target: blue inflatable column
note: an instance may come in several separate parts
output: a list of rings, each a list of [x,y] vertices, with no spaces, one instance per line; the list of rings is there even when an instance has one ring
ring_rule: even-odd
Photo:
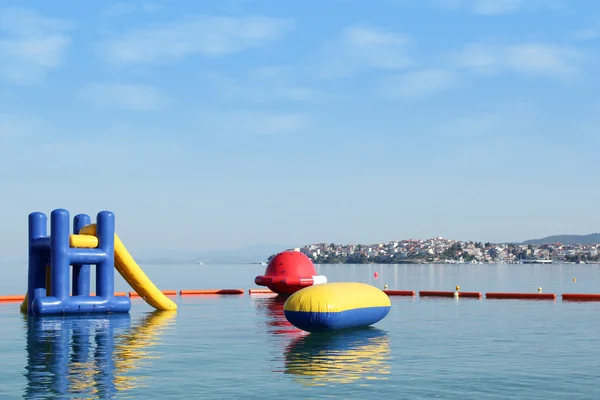
[[[46,215],[40,212],[34,212],[29,215],[29,254],[28,277],[28,288],[27,292],[28,298],[28,305],[27,303],[28,314],[32,314],[32,302],[37,297],[42,297],[46,296],[46,264],[50,250],[49,245],[49,241],[47,235],[47,219]]]
[[[51,213],[51,236],[45,237],[45,217],[42,213],[30,215],[30,278],[28,292],[32,292],[30,306],[31,314],[46,314],[125,313],[130,311],[131,302],[128,296],[114,296],[114,237],[115,220],[113,212],[105,211],[98,213],[96,235],[98,239],[98,248],[70,248],[69,212],[63,209],[57,209]],[[45,267],[49,255],[51,266],[51,292],[49,297],[45,289]],[[92,264],[96,265],[96,296],[90,296],[90,268]],[[78,231],[89,222],[89,217],[79,214],[75,221],[74,231]],[[70,268],[72,264],[74,269],[73,280],[73,296],[69,296],[70,292]]]
[[[115,217],[111,211],[103,211],[97,214],[97,229],[96,233],[98,238],[98,247],[106,255],[114,255]],[[114,256],[108,256],[96,265],[96,295],[110,300],[114,296]]]
[[[51,212],[51,235],[50,239],[51,251],[51,274],[52,296],[62,303],[69,297],[70,258],[69,247],[69,237],[70,233],[69,224],[69,211],[62,209],[58,209]]]
[[[73,296],[90,296],[90,264],[84,264],[82,265],[73,265],[73,271],[72,292]],[[79,214],[74,217],[73,224],[73,234],[79,234],[82,228],[90,224],[91,220],[90,216],[83,214]]]

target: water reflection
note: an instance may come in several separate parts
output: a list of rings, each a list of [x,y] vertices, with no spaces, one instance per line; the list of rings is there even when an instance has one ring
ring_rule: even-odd
[[[286,319],[283,308],[284,304],[288,297],[284,295],[271,296],[265,297],[258,296],[253,299],[258,310],[263,313],[265,317],[264,320],[271,333],[276,334],[290,334],[295,335],[302,334],[305,332],[296,328],[290,323]]]
[[[293,340],[286,350],[284,362],[285,366],[284,373],[294,375],[305,385],[324,385],[330,383],[352,383],[362,379],[386,379],[386,375],[390,373],[390,339],[385,331],[371,327],[361,329],[335,332],[324,334],[308,334]]]
[[[253,298],[257,310],[262,313],[269,332],[276,335],[291,335],[291,338],[286,338],[283,349],[284,357],[284,368],[283,372],[295,376],[303,385],[325,385],[329,383],[352,383],[358,380],[385,379],[390,372],[390,338],[385,331],[372,327],[360,329],[327,333],[310,334],[294,327],[285,318],[283,307],[287,297],[281,296],[257,297]]]
[[[174,321],[175,312],[157,312],[149,313],[139,324],[131,326],[130,314],[89,316],[27,318],[27,363],[25,375],[28,383],[24,397],[28,399],[73,397],[91,399],[99,398],[103,399],[116,397],[117,392],[131,389],[140,385],[140,377],[130,374],[136,369],[141,367],[151,358],[149,350],[150,345],[158,343],[158,335],[169,321]]]

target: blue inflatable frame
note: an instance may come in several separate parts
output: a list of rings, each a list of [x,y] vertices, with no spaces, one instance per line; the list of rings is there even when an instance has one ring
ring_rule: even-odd
[[[132,301],[126,296],[114,296],[114,255],[115,215],[109,211],[102,211],[97,214],[97,226],[98,248],[70,248],[70,220],[69,211],[62,209],[56,209],[51,212],[51,235],[47,236],[47,216],[39,211],[29,214],[29,251],[27,309],[29,315],[85,314],[92,313],[129,313]],[[90,216],[83,214],[74,216],[73,233],[77,235],[83,227],[90,224]],[[91,265],[96,265],[96,296],[90,296],[90,275]],[[50,268],[50,296],[47,295],[46,276],[48,264]],[[72,297],[69,290],[70,276],[70,266],[73,266],[72,279]]]

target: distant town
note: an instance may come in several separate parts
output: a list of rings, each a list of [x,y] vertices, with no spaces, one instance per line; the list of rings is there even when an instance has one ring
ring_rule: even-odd
[[[476,242],[463,242],[438,237],[433,239],[421,240],[404,240],[373,244],[351,244],[345,245],[330,243],[317,243],[295,249],[305,254],[316,264],[367,264],[371,263],[382,264],[418,263],[467,263],[471,264],[500,263],[507,264],[532,263],[599,263],[599,244],[565,245],[558,243],[537,245],[533,244],[500,244]]]

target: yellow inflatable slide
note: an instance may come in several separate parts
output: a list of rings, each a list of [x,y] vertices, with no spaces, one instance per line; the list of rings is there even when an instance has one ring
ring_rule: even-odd
[[[171,311],[177,309],[177,305],[157,288],[135,261],[121,241],[117,234],[115,234],[114,252],[115,258],[115,268],[135,291],[150,305],[158,310]],[[90,224],[81,229],[79,235],[71,235],[71,246],[78,247],[94,248],[98,246],[98,241],[96,236],[96,224]]]

